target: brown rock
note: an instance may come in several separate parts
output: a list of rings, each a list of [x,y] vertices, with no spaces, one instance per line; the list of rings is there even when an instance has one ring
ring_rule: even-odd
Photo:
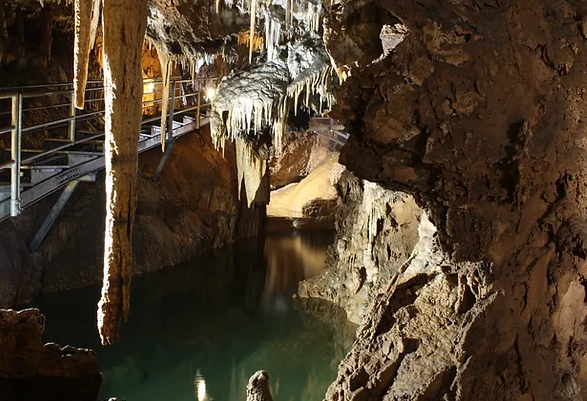
[[[261,370],[256,372],[249,380],[247,387],[247,401],[274,401],[269,387],[269,377],[266,372]]]
[[[44,328],[44,316],[36,309],[26,309],[21,311],[7,310],[0,310],[0,393],[2,401],[27,401],[50,400],[93,401],[97,400],[102,380],[94,351],[69,346],[61,347],[53,342],[42,346],[41,339]]]
[[[338,378],[328,391],[327,400],[523,400],[587,400],[587,332],[583,322],[586,315],[584,279],[586,251],[584,240],[587,201],[584,194],[587,183],[585,137],[587,130],[584,69],[587,59],[584,20],[578,28],[576,15],[585,11],[581,4],[559,0],[530,0],[476,3],[457,1],[375,1],[347,1],[325,16],[327,45],[337,64],[358,65],[339,91],[336,115],[346,127],[354,127],[349,141],[341,152],[341,162],[359,178],[379,183],[382,187],[409,192],[434,224],[436,233],[422,237],[409,258],[366,312],[356,343],[339,368]],[[340,50],[362,44],[358,37],[367,9],[390,25],[399,17],[410,33],[382,63],[362,66],[360,57]],[[413,70],[425,71],[417,81],[411,78]],[[350,284],[353,289],[361,287],[346,278],[337,282]],[[383,251],[391,237],[376,248]],[[354,260],[360,260],[362,253],[356,251]],[[428,68],[417,68],[426,59]]]

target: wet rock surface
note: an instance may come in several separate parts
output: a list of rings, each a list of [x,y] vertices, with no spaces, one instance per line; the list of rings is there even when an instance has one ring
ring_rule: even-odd
[[[44,316],[36,309],[27,309],[22,311],[0,310],[0,392],[2,400],[11,401],[61,400],[80,401],[95,401],[98,396],[102,379],[94,352],[90,350],[75,348],[71,346],[62,347],[53,343],[42,345],[41,338],[44,328]]]
[[[338,118],[351,130],[351,139],[342,150],[341,161],[357,176],[388,188],[410,193],[427,214],[436,229],[421,237],[413,254],[367,313],[352,350],[339,367],[339,376],[328,392],[326,400],[578,400],[587,398],[587,349],[584,344],[586,254],[584,245],[586,208],[585,193],[585,105],[584,68],[587,47],[579,22],[587,10],[580,2],[524,0],[493,3],[442,2],[352,1],[334,7],[326,17],[326,43],[337,63],[360,62],[339,92]],[[380,51],[376,37],[383,24],[394,24],[400,19],[410,34],[388,57],[373,65],[368,62]],[[361,54],[344,51],[350,42]]]

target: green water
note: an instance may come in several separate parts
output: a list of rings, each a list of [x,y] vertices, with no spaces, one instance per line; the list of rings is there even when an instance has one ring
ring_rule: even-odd
[[[328,386],[335,379],[337,366],[350,344],[349,340],[341,341],[341,330],[324,319],[294,307],[291,298],[300,280],[316,274],[323,268],[326,248],[333,240],[333,233],[325,230],[271,234],[265,239],[245,241],[199,257],[192,262],[133,279],[130,322],[122,325],[120,341],[111,347],[100,347],[95,323],[95,314],[99,288],[71,291],[44,297],[36,303],[47,316],[45,340],[95,349],[104,379],[101,400],[115,396],[128,401],[244,401],[246,384],[251,374],[260,369],[268,371],[275,401],[306,401],[321,400]]]

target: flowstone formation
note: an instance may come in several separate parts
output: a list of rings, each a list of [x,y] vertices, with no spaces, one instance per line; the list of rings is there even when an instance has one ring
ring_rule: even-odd
[[[587,398],[586,293],[584,277],[587,273],[585,175],[586,149],[585,67],[587,54],[586,5],[578,2],[530,0],[490,2],[428,1],[413,2],[389,1],[349,1],[335,5],[325,17],[325,42],[337,65],[351,74],[338,92],[336,115],[352,133],[341,153],[341,162],[359,178],[411,194],[430,220],[429,235],[421,236],[414,252],[365,315],[356,343],[340,366],[338,377],[329,389],[325,400],[578,400]],[[377,42],[385,26],[405,25],[408,34],[387,57],[372,63],[382,52]]]
[[[335,244],[329,251],[325,268],[320,274],[300,283],[298,293],[303,298],[323,298],[343,307],[349,320],[359,324],[367,310],[380,292],[386,288],[389,282],[415,255],[417,245],[422,238],[429,236],[429,221],[410,195],[400,192],[389,190],[369,181],[359,179],[346,170],[337,184],[339,210],[336,215],[336,237]]]

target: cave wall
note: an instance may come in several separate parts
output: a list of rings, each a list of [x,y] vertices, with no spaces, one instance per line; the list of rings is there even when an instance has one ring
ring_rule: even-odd
[[[422,211],[416,204],[411,196],[405,193],[389,190],[368,181],[359,179],[346,170],[337,184],[338,206],[336,213],[336,237],[334,245],[329,249],[325,269],[319,275],[299,283],[298,295],[304,298],[323,298],[343,307],[350,321],[359,324],[367,310],[379,293],[385,289],[390,279],[399,272],[402,266],[409,258],[419,239],[418,232]]]
[[[265,206],[259,205],[249,208],[237,196],[237,179],[234,147],[226,146],[224,156],[214,148],[207,128],[178,140],[158,182],[154,182],[151,178],[161,158],[161,151],[156,149],[140,154],[137,215],[133,231],[134,261],[133,274],[141,274],[186,261],[196,254],[225,244],[241,237],[257,235],[262,228]],[[37,290],[48,292],[80,287],[100,283],[103,274],[104,180],[100,175],[97,182],[80,184],[37,252],[30,256],[27,245],[52,206],[56,195],[25,210],[21,216],[1,223],[0,234],[0,270],[4,279],[0,291],[0,306],[7,307],[30,300]]]
[[[338,150],[339,146],[333,143],[325,137],[307,132],[300,132],[292,131],[288,133],[281,150],[277,150],[275,146],[271,146],[268,166],[270,171],[270,181],[271,189],[278,189],[294,182],[298,182],[305,177],[313,170],[324,160]]]
[[[419,249],[367,312],[353,349],[340,366],[338,377],[327,393],[326,400],[578,400],[587,398],[587,353],[585,323],[586,226],[585,175],[585,84],[587,8],[585,2],[532,0],[475,2],[425,0],[418,2],[360,0],[334,5],[325,19],[325,42],[338,65],[357,64],[339,92],[337,116],[351,130],[351,138],[342,151],[341,161],[358,177],[411,194],[438,231],[419,240]],[[383,24],[394,24],[400,21],[409,29],[408,37],[387,57],[377,63],[370,63],[382,50],[377,36]]]

